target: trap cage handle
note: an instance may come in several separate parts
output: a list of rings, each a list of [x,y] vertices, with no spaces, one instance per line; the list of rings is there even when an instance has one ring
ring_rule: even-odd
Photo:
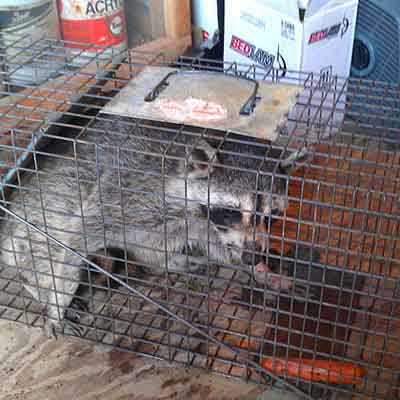
[[[164,76],[160,82],[144,97],[144,102],[151,102],[155,100],[163,90],[170,85],[169,78],[173,76],[182,75],[209,75],[222,76],[220,75],[228,76],[234,79],[239,80],[246,81],[252,83],[253,87],[250,95],[243,105],[240,107],[239,115],[244,116],[249,116],[254,110],[258,102],[261,98],[258,94],[259,84],[257,80],[248,77],[243,75],[229,75],[225,73],[216,71],[193,70],[183,69],[170,72]]]
[[[0,210],[7,214],[31,229],[32,229],[66,251],[77,257],[82,261],[92,267],[98,272],[104,275],[128,290],[129,293],[141,298],[162,311],[172,318],[193,330],[214,344],[232,353],[239,359],[241,359],[257,371],[265,374],[301,397],[307,400],[314,400],[313,397],[299,389],[295,385],[288,382],[283,378],[268,370],[263,366],[252,359],[248,359],[239,351],[213,336],[189,321],[170,310],[170,309],[139,290],[128,284],[113,274],[109,272],[74,249],[68,246],[43,230],[19,215],[10,210],[0,201]]]

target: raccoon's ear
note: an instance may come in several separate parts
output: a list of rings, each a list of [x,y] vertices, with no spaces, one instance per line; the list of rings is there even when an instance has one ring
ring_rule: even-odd
[[[280,162],[279,166],[284,173],[288,175],[292,173],[304,165],[301,165],[311,159],[311,153],[307,148],[303,147],[303,148],[292,153],[286,158]]]
[[[205,141],[201,140],[203,141],[198,142],[195,147],[187,148],[188,173],[188,177],[193,179],[206,178],[211,172],[212,174],[213,165],[217,160],[216,150]]]

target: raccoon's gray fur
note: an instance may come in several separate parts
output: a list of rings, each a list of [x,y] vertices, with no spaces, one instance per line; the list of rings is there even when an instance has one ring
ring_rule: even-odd
[[[77,141],[63,142],[61,152],[38,158],[32,171],[23,174],[20,188],[9,197],[10,209],[85,256],[105,248],[126,249],[127,255],[139,263],[159,270],[182,271],[207,263],[236,264],[241,262],[243,248],[254,247],[253,230],[255,225],[262,227],[265,223],[260,217],[254,222],[251,216],[253,210],[269,215],[272,209],[282,211],[286,206],[286,179],[275,177],[272,183],[271,171],[282,174],[292,171],[297,159],[305,156],[303,152],[293,153],[280,164],[267,158],[283,158],[280,150],[271,147],[270,143],[248,138],[246,146],[234,140],[225,140],[222,147],[219,138],[207,139],[194,135],[135,126],[130,119],[109,116],[102,120],[101,115],[92,126]],[[70,305],[81,279],[81,260],[9,216],[1,225],[1,264],[17,268],[26,290],[36,299],[46,305],[47,320],[46,327],[52,335],[57,325],[62,326],[65,310]],[[253,192],[256,188],[264,194],[256,198]],[[224,207],[248,210],[239,213]],[[190,256],[191,249],[202,256]],[[257,240],[258,248],[262,250],[262,240]]]

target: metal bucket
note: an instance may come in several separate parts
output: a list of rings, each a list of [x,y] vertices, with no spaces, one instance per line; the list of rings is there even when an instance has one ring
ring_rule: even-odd
[[[31,45],[44,37],[55,38],[59,38],[59,31],[58,18],[54,0],[2,0],[0,3],[0,44],[3,49],[2,54],[6,71],[8,72],[8,79],[11,84],[21,85],[26,84],[39,84],[51,76],[55,74],[60,67],[60,62],[48,48],[47,42],[43,42],[43,49],[38,50],[37,46]]]
[[[127,41],[126,26],[123,0],[58,0],[58,6],[62,39],[66,41],[65,45],[69,50],[73,64],[84,65],[95,59],[107,60],[112,57],[115,62],[120,62],[119,58],[127,47]]]

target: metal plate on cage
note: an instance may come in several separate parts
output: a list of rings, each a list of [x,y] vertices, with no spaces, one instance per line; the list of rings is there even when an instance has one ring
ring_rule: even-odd
[[[300,86],[295,85],[253,80],[247,78],[224,74],[219,72],[183,70],[166,67],[147,66],[144,70],[133,79],[129,83],[111,102],[104,107],[104,112],[123,116],[168,122],[189,124],[197,126],[228,130],[275,141],[279,134],[280,130],[285,124],[290,109],[295,105]]]

